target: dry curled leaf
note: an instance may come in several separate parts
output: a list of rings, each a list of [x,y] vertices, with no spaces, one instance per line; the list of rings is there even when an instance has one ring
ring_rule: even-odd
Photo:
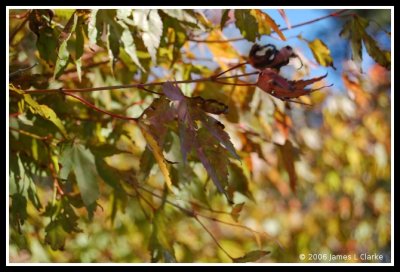
[[[306,89],[306,86],[319,81],[325,78],[327,74],[323,76],[306,80],[289,81],[280,75],[275,71],[268,68],[263,70],[260,74],[257,82],[257,86],[266,92],[273,96],[283,100],[288,100],[309,94],[320,89]]]

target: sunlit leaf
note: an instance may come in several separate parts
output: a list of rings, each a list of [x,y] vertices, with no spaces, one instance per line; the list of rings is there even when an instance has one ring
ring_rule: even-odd
[[[172,192],[172,181],[169,173],[168,166],[164,158],[162,150],[152,135],[148,132],[146,128],[142,125],[140,127],[144,137],[157,162],[164,177],[167,186]]]
[[[143,70],[144,69],[141,64],[138,58],[135,45],[134,40],[130,31],[128,30],[130,29],[124,29],[122,33],[121,40],[124,46],[126,52],[131,58],[136,65]]]
[[[333,63],[333,58],[331,57],[329,48],[319,39],[316,39],[308,43],[309,47],[311,50],[316,61],[323,66],[330,66],[334,69],[336,70]]]
[[[132,13],[133,19],[134,24],[142,31],[141,37],[154,63],[156,62],[156,54],[160,44],[160,39],[163,32],[163,24],[157,10],[149,10],[142,9],[138,10],[134,10]]]
[[[65,128],[62,122],[58,117],[54,111],[54,110],[50,108],[46,105],[41,105],[32,98],[29,94],[25,94],[22,90],[20,90],[12,85],[10,85],[10,90],[15,92],[21,95],[26,104],[28,105],[30,110],[33,114],[37,114],[53,123],[60,131],[63,135],[64,137],[68,138],[68,136]]]

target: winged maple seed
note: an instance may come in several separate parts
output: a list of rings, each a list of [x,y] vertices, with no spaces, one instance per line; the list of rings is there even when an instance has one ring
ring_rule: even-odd
[[[261,89],[271,95],[282,100],[292,101],[290,100],[301,96],[306,95],[323,88],[332,86],[333,85],[325,86],[315,89],[306,89],[305,87],[313,83],[320,81],[325,78],[327,74],[319,77],[306,80],[290,81],[279,75],[275,70],[269,68],[265,68],[259,75],[256,85]]]

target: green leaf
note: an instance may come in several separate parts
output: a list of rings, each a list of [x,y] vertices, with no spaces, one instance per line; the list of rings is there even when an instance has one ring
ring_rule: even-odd
[[[68,42],[72,35],[72,34],[75,30],[78,20],[78,16],[75,12],[71,17],[61,33],[59,39],[59,41],[61,44],[58,51],[58,55],[55,67],[54,74],[54,78],[58,78],[60,76],[67,66],[69,62],[70,54],[67,47]]]
[[[142,31],[141,37],[152,59],[153,63],[156,63],[156,54],[160,44],[160,39],[162,35],[163,31],[163,24],[157,10],[149,10],[141,9],[132,11],[133,19],[134,24]]]
[[[130,153],[130,152],[123,150],[119,149],[114,145],[113,145],[106,143],[102,143],[102,144],[90,146],[90,149],[92,152],[96,157],[98,156],[103,158],[118,154],[125,153]]]
[[[66,179],[71,171],[75,173],[76,178],[77,182],[84,204],[88,207],[96,201],[99,195],[99,190],[97,180],[98,175],[94,163],[95,163],[93,154],[81,144],[74,144],[71,146],[69,146],[64,149],[61,155],[61,160],[62,168],[60,172],[60,176],[62,179]]]
[[[81,64],[82,66],[81,59],[82,54],[83,56],[84,48],[84,44],[83,25],[82,18],[79,18],[75,33],[76,33],[76,39],[75,48],[76,54],[75,59],[75,63],[77,70],[79,81],[81,81]]]
[[[10,221],[19,231],[21,234],[21,227],[24,223],[27,218],[28,214],[27,213],[27,200],[25,196],[24,196],[20,193],[16,193],[12,195],[11,196],[10,216]]]
[[[108,185],[117,190],[122,190],[122,188],[119,182],[120,182],[120,178],[117,171],[106,163],[103,158],[96,157],[95,159],[95,163],[97,171],[99,175]]]
[[[256,261],[262,257],[271,253],[270,251],[259,250],[255,250],[248,253],[243,256],[238,258],[234,258],[232,262],[236,263],[255,262]]]
[[[68,138],[68,135],[64,126],[62,122],[58,117],[54,111],[46,105],[41,105],[32,98],[29,94],[25,94],[22,90],[20,90],[12,85],[10,85],[10,90],[16,92],[21,95],[26,104],[29,105],[29,109],[33,114],[37,114],[53,123],[60,131],[65,138]]]
[[[64,250],[66,238],[67,238],[68,234],[63,228],[60,221],[53,221],[46,227],[45,232],[46,230],[45,242],[51,246],[52,250]]]
[[[46,234],[45,238],[45,242],[50,245],[53,250],[64,250],[66,239],[69,233],[76,232],[81,232],[82,230],[78,228],[78,219],[79,219],[71,205],[74,200],[71,197],[63,196],[62,198],[53,203],[49,202],[45,209],[44,216],[50,217],[51,221],[46,227],[45,230]]]
[[[233,194],[234,192],[238,192],[246,196],[250,199],[254,201],[254,198],[249,188],[249,182],[246,176],[243,172],[243,169],[235,163],[230,162],[232,163],[229,163],[229,180],[228,195],[229,193],[233,199]]]
[[[168,234],[168,228],[165,215],[161,210],[157,210],[154,216],[152,223],[152,231],[149,243],[149,250],[151,254],[151,261],[156,262],[161,261],[170,263],[177,262],[175,256],[174,250]]]
[[[374,40],[371,36],[367,35],[364,35],[364,44],[367,51],[370,56],[379,64],[389,70],[391,69],[391,55],[390,51],[381,50],[377,44],[376,40]]]
[[[139,60],[137,55],[136,48],[132,34],[129,29],[124,29],[122,33],[121,40],[123,44],[124,48],[126,52],[132,60],[140,69],[144,71],[144,69],[141,64]]]
[[[57,50],[58,42],[57,44],[59,32],[55,29],[53,29],[50,27],[46,26],[40,30],[40,34],[37,39],[36,46],[39,52],[41,58],[53,66],[57,59]]]
[[[380,49],[376,41],[365,31],[369,25],[369,21],[359,16],[352,16],[352,18],[345,23],[339,35],[343,38],[350,40],[352,51],[352,59],[360,66],[362,59],[362,43],[363,41],[369,55],[379,64],[386,68],[386,69],[390,69],[391,65],[391,52]]]
[[[146,180],[149,175],[152,168],[155,162],[154,157],[151,151],[147,145],[144,151],[141,156],[140,161],[140,180]]]
[[[229,15],[230,9],[227,9],[223,11],[221,18],[220,27],[221,31],[222,31],[226,23],[229,19]]]
[[[250,14],[250,10],[246,9],[235,9],[235,13],[234,11],[236,21],[235,22],[236,26],[240,31],[243,37],[250,41],[255,42],[255,40],[259,35],[258,31],[257,22],[254,16]]]
[[[329,48],[319,39],[315,39],[314,41],[308,42],[308,45],[312,52],[314,57],[318,63],[325,67],[330,66],[334,69],[335,69],[332,57],[331,57]]]

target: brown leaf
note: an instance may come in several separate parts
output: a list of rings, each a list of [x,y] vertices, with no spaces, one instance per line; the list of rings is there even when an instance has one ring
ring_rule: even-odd
[[[288,140],[286,140],[285,144],[279,148],[283,161],[285,168],[288,173],[290,182],[290,187],[295,194],[296,190],[297,176],[295,169],[294,162],[294,158],[293,154],[294,150],[292,143]]]
[[[275,71],[266,67],[260,74],[257,82],[257,86],[266,92],[273,96],[284,100],[293,98],[297,98],[301,96],[309,94],[320,89],[305,89],[306,86],[321,80],[327,76],[327,74],[318,78],[314,78],[307,80],[289,81],[280,75]]]

